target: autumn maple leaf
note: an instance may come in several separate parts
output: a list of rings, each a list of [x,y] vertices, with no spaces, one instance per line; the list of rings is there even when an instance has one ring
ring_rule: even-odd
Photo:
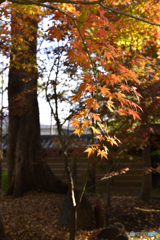
[[[118,113],[122,115],[123,115],[123,114],[127,116],[128,114],[128,112],[124,109],[121,109],[117,110]]]
[[[139,116],[137,111],[136,111],[129,109],[129,113],[133,116],[134,120],[137,118],[141,120],[140,116]]]
[[[73,134],[78,134],[79,138],[82,132],[83,133],[84,133],[83,129],[78,128],[74,130],[76,131],[73,132]]]
[[[93,129],[93,133],[97,133],[100,134],[99,130],[95,128],[92,126],[91,127],[92,131]]]
[[[107,142],[108,140],[111,144],[112,146],[114,144],[118,146],[118,145],[115,139],[110,137],[107,137]]]
[[[93,153],[95,152],[95,149],[91,148],[89,148],[84,151],[84,152],[88,152],[88,157]]]
[[[103,150],[98,150],[97,156],[99,156],[100,154],[101,158],[101,160],[104,156],[107,160],[108,158],[106,152]]]
[[[106,139],[100,134],[98,135],[97,135],[93,138],[99,139],[100,143],[103,139],[104,140]]]

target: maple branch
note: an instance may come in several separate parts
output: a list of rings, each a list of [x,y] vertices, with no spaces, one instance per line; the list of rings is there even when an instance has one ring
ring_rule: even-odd
[[[48,1],[44,0],[40,0],[40,1],[33,3],[37,5],[39,4],[48,2],[51,3],[64,3],[75,4],[90,5],[100,4],[102,2],[100,1],[94,1],[90,2],[80,1],[60,0],[54,0]],[[24,1],[18,0],[11,0],[12,3],[17,3],[23,5],[28,3],[25,3],[29,1],[25,0]],[[0,3],[4,2],[4,0],[0,0]]]
[[[77,25],[78,24],[75,24],[75,21],[77,21],[81,23],[82,22],[77,19],[78,18],[73,17],[62,10],[56,7],[54,7],[50,5],[45,4],[33,1],[34,0],[26,0],[28,3],[33,4],[40,6],[45,7],[49,9],[56,10],[62,13],[72,19],[76,27],[77,28],[82,39],[83,39],[82,35],[81,34]],[[19,3],[19,0],[14,0],[11,2],[18,3]]]
[[[113,8],[107,6],[102,3],[102,0],[98,1],[88,2],[76,1],[62,0],[58,0],[52,1],[52,0],[47,2],[52,3],[63,3],[76,4],[89,5],[93,5],[97,4],[108,11],[111,11],[119,14],[122,15],[135,19],[139,21],[141,21],[152,25],[159,26],[160,26],[160,24],[155,23],[141,18],[135,16],[124,12],[122,12]],[[73,17],[56,7],[54,7],[50,5],[44,4],[46,1],[47,0],[42,0],[39,2],[32,0],[23,0],[25,1],[17,0],[11,0],[12,3],[17,3],[22,5],[33,4],[39,6],[45,7],[53,10],[57,10],[69,17],[73,19],[78,21],[77,19]],[[3,3],[5,1],[1,0],[0,1],[0,3]]]
[[[83,43],[85,50],[88,55],[91,62],[94,75],[95,79],[96,78],[95,74],[96,76],[95,72],[96,68],[95,63],[92,58],[89,51],[88,50],[86,46],[85,40],[84,39],[76,22],[75,21],[75,20],[78,21],[77,19],[73,19],[74,24],[78,31]]]
[[[99,3],[100,6],[105,9],[109,11],[111,11],[117,13],[121,15],[124,15],[137,20],[140,21],[142,21],[149,24],[153,25],[160,26],[160,24],[159,24],[152,22],[149,21],[135,16],[124,12],[122,12],[113,8],[107,6],[102,3]]]
[[[4,68],[0,71],[0,75],[4,73],[3,72],[7,69],[8,69],[8,66]]]
[[[33,5],[32,4],[48,8],[49,9],[56,10],[62,13],[67,16],[73,20],[77,20],[77,19],[71,16],[62,10],[56,7],[53,7],[53,6],[41,3],[31,0],[26,0],[27,3],[28,1],[28,5],[29,4]],[[12,0],[13,3],[17,3],[21,4],[21,1],[17,0]],[[23,3],[27,4],[25,2]]]

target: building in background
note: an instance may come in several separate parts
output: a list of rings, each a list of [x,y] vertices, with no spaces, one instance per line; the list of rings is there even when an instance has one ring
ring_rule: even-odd
[[[40,135],[58,135],[58,133],[57,126],[55,125],[50,125],[40,124]],[[9,118],[10,117],[6,116],[3,121],[3,136],[5,136],[8,132],[8,128]],[[65,134],[70,135],[72,134],[74,130],[72,129],[70,125],[68,126],[64,125],[63,128],[62,128]],[[87,129],[85,129],[84,132],[84,134],[90,134],[91,132]]]
[[[57,126],[53,125],[55,126],[48,125],[40,124],[40,135],[58,135],[58,131]],[[64,126],[63,129],[64,133],[70,135],[73,133],[73,129],[69,126]]]

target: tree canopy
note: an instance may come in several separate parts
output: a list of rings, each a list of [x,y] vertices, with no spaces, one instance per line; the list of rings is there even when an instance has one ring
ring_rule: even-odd
[[[112,145],[118,145],[120,141],[114,134],[115,130],[116,121],[123,123],[124,117],[128,121],[124,123],[128,127],[132,120],[140,120],[144,118],[141,112],[143,107],[147,109],[152,105],[151,99],[159,103],[159,96],[155,94],[155,89],[159,88],[159,69],[155,62],[160,58],[160,30],[159,26],[160,14],[160,6],[159,1],[152,0],[142,1],[118,0],[120,1],[73,1],[63,0],[55,1],[13,0],[10,2],[1,1],[0,18],[4,24],[0,31],[2,37],[0,44],[2,53],[7,56],[11,55],[10,76],[10,80],[14,75],[11,71],[15,67],[19,81],[23,82],[23,79],[18,72],[19,68],[22,75],[26,72],[28,77],[33,69],[37,74],[35,56],[35,46],[31,51],[27,51],[27,44],[32,48],[31,43],[36,38],[34,26],[32,19],[37,22],[41,20],[44,14],[51,14],[52,26],[47,29],[48,38],[58,42],[63,41],[67,36],[69,40],[65,57],[64,65],[68,67],[73,76],[77,72],[81,75],[79,84],[70,101],[77,102],[81,102],[81,106],[71,119],[72,125],[75,134],[81,135],[85,128],[90,128],[95,139],[98,139],[98,144],[94,142],[84,151],[88,153],[89,160],[93,153],[102,158],[108,158],[108,143]],[[19,131],[20,140],[19,149],[20,157],[16,158],[17,166],[16,171],[21,176],[16,178],[16,183],[21,185],[20,191],[14,195],[19,197],[23,191],[24,184],[21,180],[23,166],[24,162],[28,164],[28,161],[21,161],[21,155],[23,159],[21,144],[25,145],[25,150],[27,145],[23,144],[25,136],[23,133],[24,122],[30,122],[29,132],[26,126],[25,131],[27,137],[33,135],[32,128],[38,125],[38,117],[34,126],[29,115],[20,117],[21,125],[21,132]],[[82,186],[82,190],[77,204],[74,195],[74,188],[73,179],[69,168],[67,152],[63,148],[63,153],[65,161],[65,166],[69,181],[70,197],[72,204],[72,208],[73,222],[74,226],[71,232],[70,239],[75,239],[76,227],[76,212],[84,191],[86,183]],[[40,188],[52,190],[52,184],[47,184],[59,181],[51,176],[44,182],[42,176],[48,176],[49,169],[40,162],[32,172],[33,177],[36,177],[35,185],[41,183]],[[19,35],[10,34],[10,17],[12,14],[12,27]],[[140,99],[146,94],[145,102],[142,99],[142,108],[140,105]],[[24,173],[29,176],[30,186],[32,186],[31,174]],[[17,20],[16,16],[20,16],[26,21]],[[10,36],[12,36],[12,40],[15,44],[10,45]],[[13,134],[10,142],[14,142],[15,135]],[[109,125],[111,125],[113,132],[109,133]],[[37,133],[36,138],[39,139],[39,130],[37,127]],[[30,85],[30,81],[27,77],[26,85]],[[35,78],[33,91],[36,93]],[[55,114],[57,121],[59,127],[59,120],[57,114]],[[31,150],[33,145],[34,139],[33,139],[30,145]],[[33,163],[35,158],[32,155],[31,162]],[[27,25],[27,19],[29,19],[31,24]],[[19,56],[25,61],[19,61]],[[148,86],[151,90],[148,96]],[[88,171],[84,177],[87,180]],[[36,110],[38,114],[37,101],[36,103]],[[36,96],[32,96],[32,98],[36,101]],[[12,193],[13,188],[12,184],[10,188]],[[33,118],[36,116],[31,111]],[[65,191],[68,189],[63,185]],[[13,156],[16,151],[12,151]],[[19,115],[15,116],[19,119]]]
[[[72,125],[79,136],[83,132],[85,127],[91,128],[93,132],[100,141],[98,144],[93,144],[87,149],[88,155],[95,152],[102,157],[107,157],[107,149],[103,142],[107,141],[113,144],[118,144],[118,139],[110,135],[106,124],[103,124],[102,119],[105,115],[101,113],[101,108],[107,108],[107,112],[111,112],[115,116],[119,113],[122,117],[131,115],[135,119],[141,119],[138,112],[142,109],[136,102],[135,95],[139,102],[143,90],[139,94],[135,85],[140,83],[144,87],[146,83],[139,80],[139,76],[145,72],[144,68],[148,62],[151,64],[152,59],[145,53],[154,50],[157,58],[159,57],[159,44],[160,40],[159,7],[160,9],[159,1],[130,1],[126,0],[122,1],[49,1],[35,1],[29,0],[19,1],[15,0],[10,3],[1,1],[1,17],[6,16],[12,7],[13,9],[24,8],[24,15],[30,14],[34,16],[41,16],[46,9],[50,9],[50,13],[53,13],[51,20],[53,24],[47,31],[50,38],[60,41],[70,32],[72,36],[68,46],[69,49],[66,55],[66,62],[76,65],[77,71],[81,71],[81,82],[78,90],[71,99],[71,101],[77,101],[81,99],[83,107],[79,111],[72,119]],[[34,6],[41,6],[42,10],[36,7]],[[6,45],[2,43],[4,47],[4,49]],[[0,29],[5,34],[4,30]]]

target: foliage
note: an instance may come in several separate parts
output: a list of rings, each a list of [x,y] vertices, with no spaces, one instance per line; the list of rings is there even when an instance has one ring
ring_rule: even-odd
[[[46,14],[45,9],[55,10],[51,19],[52,25],[47,31],[50,39],[55,39],[59,42],[65,39],[68,34],[70,35],[67,49],[65,64],[70,67],[73,63],[81,74],[81,83],[71,99],[72,102],[81,101],[82,107],[72,119],[72,125],[75,129],[74,133],[80,135],[86,127],[92,129],[94,135],[99,141],[98,145],[93,144],[86,150],[89,156],[95,153],[99,156],[107,158],[108,153],[106,143],[107,142],[118,145],[119,143],[118,139],[110,134],[108,125],[114,128],[114,123],[110,121],[116,118],[120,115],[118,122],[123,120],[123,116],[128,116],[133,116],[133,120],[137,119],[141,119],[137,110],[142,108],[138,105],[134,96],[140,99],[141,95],[136,89],[134,85],[140,83],[139,76],[146,73],[143,66],[152,61],[148,58],[147,51],[151,52],[150,46],[155,48],[157,56],[159,56],[159,23],[159,6],[157,2],[153,3],[150,7],[150,1],[146,1],[145,4],[140,1],[131,4],[126,0],[118,2],[108,1],[106,3],[96,2],[90,3],[72,2],[65,3],[59,2],[48,5],[33,1],[29,1],[23,6],[12,4],[12,10],[23,11],[26,13],[26,18],[28,13],[39,21],[39,16]],[[10,5],[3,3],[1,11],[1,16],[8,17],[8,8]],[[21,45],[21,40],[17,35],[16,43],[22,50],[27,48],[26,44]],[[7,24],[5,24],[5,32],[3,28],[4,42],[8,40]],[[23,65],[30,72],[32,68],[31,63],[33,59],[29,59],[30,65]],[[31,8],[27,3],[29,2],[35,3]],[[42,10],[35,5],[40,5],[44,7]],[[146,82],[143,77],[144,84],[141,83],[142,89]],[[108,124],[103,122],[104,118],[107,120]],[[8,49],[4,48],[4,55]],[[16,63],[16,58],[15,61],[16,67],[20,67]],[[151,39],[155,38],[154,43]],[[29,31],[24,34],[30,34]],[[106,113],[102,112],[102,108]]]
[[[76,101],[85,95],[85,98],[82,102],[84,107],[76,114],[72,120],[72,126],[76,128],[75,131],[79,136],[83,131],[84,127],[88,127],[92,128],[93,132],[100,141],[98,144],[91,145],[91,147],[86,150],[89,156],[95,152],[102,157],[107,157],[107,146],[103,143],[107,141],[113,144],[118,144],[117,139],[110,136],[105,124],[101,123],[103,114],[101,109],[105,106],[107,106],[107,118],[112,114],[113,118],[118,116],[117,113],[127,116],[129,114],[133,115],[133,119],[139,118],[134,108],[137,109],[138,105],[133,102],[133,98],[127,96],[126,93],[132,91],[139,99],[140,95],[132,85],[135,80],[136,82],[136,74],[130,70],[129,71],[121,64],[124,64],[132,69],[135,64],[131,63],[129,67],[124,60],[127,56],[131,55],[131,51],[124,51],[123,43],[119,39],[120,34],[124,39],[124,34],[121,33],[122,27],[116,28],[117,35],[115,35],[114,29],[111,23],[113,21],[116,26],[123,21],[125,25],[127,20],[128,19],[117,17],[117,21],[110,16],[108,17],[102,7],[92,6],[92,11],[89,5],[85,10],[82,8],[79,14],[78,20],[83,20],[83,26],[73,20],[72,31],[74,32],[73,39],[71,43],[72,47],[67,55],[71,62],[77,62],[77,66],[84,72],[81,85],[79,87],[79,91],[70,101]],[[60,12],[55,15],[51,20],[55,20],[59,18],[68,20],[68,15],[70,16],[73,11],[76,16],[78,15],[76,8],[70,10],[66,4],[64,8],[65,10],[66,8],[67,18]],[[130,11],[135,14],[139,9],[126,3],[125,10]],[[49,33],[58,40],[60,40],[59,36],[55,35],[56,29],[56,22],[55,25],[49,29]],[[124,56],[121,60],[120,54],[123,48]],[[135,34],[134,37],[138,37],[136,32],[131,31]],[[146,33],[141,38],[145,38],[148,33]],[[153,35],[154,29],[151,25],[152,32]],[[130,20],[133,26],[133,19]],[[109,24],[107,21],[107,16],[109,20]],[[139,23],[139,27],[141,28],[141,23]],[[98,26],[102,26],[101,30]],[[110,43],[114,40],[114,44]],[[106,37],[106,32],[109,35]],[[125,26],[124,31],[127,29]],[[128,80],[128,86],[126,78]],[[128,44],[130,43],[128,39]]]
[[[47,3],[31,0],[23,1],[15,0],[13,1],[28,6],[21,6],[13,4],[4,3],[1,12],[1,17],[4,12],[7,16],[8,6],[12,6],[12,17],[14,17],[14,11],[20,11],[20,7],[26,15],[27,20],[28,13],[38,20],[42,13],[36,5],[39,5],[43,7],[54,11],[51,19],[52,25],[47,31],[49,38],[60,42],[70,33],[64,65],[68,66],[68,70],[74,75],[73,64],[81,76],[79,85],[70,100],[72,102],[80,102],[81,106],[71,119],[72,125],[75,134],[79,136],[83,133],[85,128],[91,129],[94,138],[98,140],[96,144],[93,138],[91,145],[84,151],[88,153],[89,162],[92,162],[92,157],[99,156],[102,158],[108,158],[108,145],[119,145],[120,141],[114,133],[117,132],[122,140],[128,141],[128,137],[125,132],[131,132],[136,129],[136,124],[134,125],[133,121],[137,120],[137,125],[141,119],[144,126],[146,122],[146,117],[139,112],[143,109],[147,109],[152,106],[153,98],[159,103],[159,98],[155,94],[154,88],[159,88],[158,84],[159,73],[155,70],[150,77],[150,66],[155,64],[155,59],[148,58],[148,53],[152,47],[157,58],[160,54],[159,41],[160,37],[159,24],[159,1],[144,1],[133,1],[123,0],[118,2],[109,0],[103,2],[99,1],[95,2],[85,1],[81,2],[73,1],[59,1]],[[61,126],[56,109],[54,114],[56,119],[69,182],[70,187],[73,210],[77,209],[78,205],[76,205],[73,191],[74,187],[71,175],[71,171],[68,167],[68,157],[66,153],[65,145],[61,136]],[[27,56],[27,44],[19,39],[15,39],[15,43],[18,49]],[[32,59],[28,59],[26,63],[21,63],[29,74],[35,66],[32,66]],[[152,86],[153,97],[148,97],[146,85]],[[13,61],[18,69],[20,61],[13,56]],[[54,95],[50,96],[56,99],[57,97],[55,90],[56,86],[53,80],[53,87]],[[140,102],[141,94],[145,95],[145,102]],[[21,25],[27,23],[21,23],[15,27],[18,28],[17,32],[21,30]],[[85,188],[85,183],[82,187],[82,193],[79,199],[79,203]],[[64,97],[64,92],[60,92],[59,97]],[[152,78],[152,85],[148,85],[150,78]],[[151,120],[152,116],[147,116],[147,120]],[[31,29],[26,25],[26,31]],[[145,141],[148,141],[149,137],[147,135]],[[29,35],[30,31],[23,33]],[[142,107],[137,104],[142,103]],[[4,53],[8,51],[5,48]],[[85,178],[88,177],[86,172]],[[33,4],[32,8],[29,4]]]

